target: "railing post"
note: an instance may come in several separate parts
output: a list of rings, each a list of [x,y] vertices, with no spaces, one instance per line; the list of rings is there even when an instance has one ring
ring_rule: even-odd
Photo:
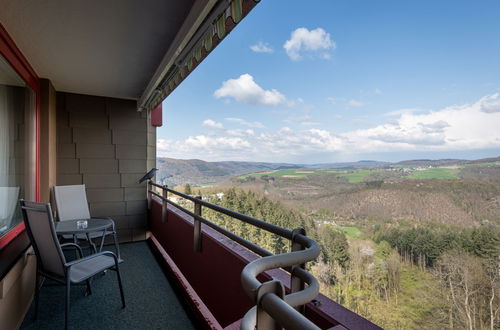
[[[292,293],[304,290],[305,288],[305,283],[298,277],[293,275],[294,268],[299,267],[305,269],[305,264],[298,265],[292,266],[291,278],[290,287]],[[295,237],[300,234],[301,235],[306,236],[306,232],[304,228],[297,228],[292,231],[291,252],[298,251],[306,249],[300,244],[295,241]],[[296,310],[303,314],[305,313],[305,305],[302,305],[295,307]]]
[[[194,251],[197,252],[201,252],[202,246],[201,220],[200,222],[195,216],[194,221]],[[194,214],[201,217],[202,213],[201,204],[197,202],[194,202]],[[201,200],[203,198],[200,196],[196,196],[195,198]]]
[[[162,197],[164,198],[162,201],[162,218],[161,218],[163,223],[167,221],[168,219],[168,214],[167,210],[168,204],[166,200],[168,196],[168,192],[167,190],[168,186],[166,185],[165,184],[162,188]]]
[[[151,207],[151,198],[152,194],[149,192],[152,191],[152,187],[153,188],[151,180],[148,180],[147,183],[147,201],[148,209],[152,208]]]
[[[270,330],[279,330],[284,329],[262,308],[261,304],[262,298],[267,294],[276,294],[280,299],[284,299],[284,293],[285,291],[283,285],[280,281],[276,280],[272,280],[264,283],[258,288],[257,292],[257,296],[256,327],[257,330],[261,329]]]

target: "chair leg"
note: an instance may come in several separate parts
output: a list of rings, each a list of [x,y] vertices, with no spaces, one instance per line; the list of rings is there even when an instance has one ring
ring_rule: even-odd
[[[92,294],[90,279],[87,279],[86,282],[87,286],[87,290],[86,294],[87,296]]]
[[[121,278],[120,272],[117,263],[116,268],[116,272],[119,286],[122,303],[122,308],[124,308],[126,307],[124,293]]]
[[[71,284],[68,276],[66,283],[66,297],[65,316],[65,329],[67,330],[69,327],[69,321],[70,303],[70,286]]]

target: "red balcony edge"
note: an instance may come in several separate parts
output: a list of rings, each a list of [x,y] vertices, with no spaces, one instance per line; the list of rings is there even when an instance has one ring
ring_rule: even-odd
[[[154,235],[151,235],[148,241],[153,249],[153,251],[162,262],[163,269],[166,269],[169,274],[173,276],[177,283],[181,287],[184,297],[193,308],[193,310],[198,318],[207,329],[221,330],[223,329],[205,304],[195,291],[172,259],[164,249]]]
[[[150,219],[150,228],[153,234],[155,245],[161,247],[181,276],[175,276],[182,278],[182,288],[187,287],[194,292],[197,299],[193,300],[193,307],[202,306],[205,310],[197,312],[202,315],[203,320],[209,316],[210,323],[206,323],[208,327],[212,326],[214,318],[220,327],[220,322],[210,310],[206,302],[198,304],[203,301],[203,295],[196,293],[190,282],[189,274],[206,279],[204,275],[200,274],[200,270],[187,269],[188,273],[182,273],[182,267],[175,263],[176,254],[172,254],[179,246],[171,246],[176,243],[167,235],[174,235],[173,239],[182,242],[176,244],[185,244],[192,249],[192,232],[187,234],[191,237],[185,237],[187,227],[193,227],[193,219],[172,206],[168,206],[167,222],[161,222],[161,201],[154,197],[151,202]],[[306,305],[306,316],[320,327],[324,329],[382,329],[376,325],[328,298],[320,294],[316,299],[315,304],[311,303]],[[203,246],[213,244],[217,245],[219,250],[229,255],[239,263],[246,264],[258,258],[258,256],[209,227],[202,225]],[[280,280],[288,290],[290,275],[282,270],[272,270],[260,275],[258,280],[265,281],[274,278]],[[184,251],[184,257],[188,259],[194,265],[201,256],[188,251]],[[237,328],[240,321],[236,319],[224,325],[225,329]],[[185,227],[183,232],[171,232],[175,229],[175,222]],[[224,269],[216,269],[220,272],[229,272],[229,266]],[[247,302],[239,301],[235,304],[246,305]],[[200,278],[190,279],[200,284]],[[239,277],[234,280],[240,286]],[[180,262],[186,267],[185,259]],[[167,250],[174,251],[169,255]],[[210,314],[205,314],[207,310]],[[205,273],[204,268],[201,272]],[[215,270],[211,269],[206,272]]]

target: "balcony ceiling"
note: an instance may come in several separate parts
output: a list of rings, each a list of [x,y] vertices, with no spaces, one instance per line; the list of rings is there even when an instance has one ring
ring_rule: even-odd
[[[0,0],[0,21],[40,77],[50,79],[57,91],[133,99],[139,98],[165,55],[176,38],[184,22],[192,19],[191,9],[199,6],[193,6],[196,0],[108,0],[104,1],[72,0],[31,1],[27,0]],[[195,20],[200,18],[194,14]]]

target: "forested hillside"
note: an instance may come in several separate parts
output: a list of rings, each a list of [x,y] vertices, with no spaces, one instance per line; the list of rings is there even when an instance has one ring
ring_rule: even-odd
[[[469,228],[425,222],[417,226],[408,222],[390,222],[382,220],[361,223],[354,227],[322,222],[304,212],[285,206],[282,202],[272,200],[256,192],[232,188],[224,191],[222,198],[209,193],[209,201],[251,216],[288,228],[305,227],[309,235],[321,243],[322,250],[320,258],[309,267],[321,282],[321,291],[343,305],[388,329],[477,329],[498,327],[499,285],[498,262],[500,242],[500,232],[496,224],[486,223]],[[254,242],[275,253],[282,253],[289,250],[287,242],[281,238],[206,209],[204,216],[239,235]]]
[[[274,200],[278,200],[293,208],[302,208],[305,212],[330,221],[354,221],[359,222],[379,219],[394,220],[405,220],[421,222],[432,222],[462,226],[475,226],[485,221],[500,223],[500,176],[484,179],[402,179],[371,180],[369,176],[365,181],[350,183],[344,178],[323,173],[314,173],[292,179],[288,177],[272,177],[265,175],[257,177],[237,178],[218,185],[223,188],[237,186],[264,194]]]
[[[290,229],[304,226],[309,235],[321,244],[322,250],[320,258],[309,266],[320,281],[322,293],[387,329],[493,329],[499,327],[500,285],[499,281],[500,235],[500,163],[498,158],[479,161],[443,160],[437,161],[421,160],[371,167],[284,169],[239,175],[210,188],[185,187],[194,193],[206,196],[212,202]],[[211,211],[204,211],[204,215],[221,225],[275,253],[282,253],[290,249],[285,240]]]

